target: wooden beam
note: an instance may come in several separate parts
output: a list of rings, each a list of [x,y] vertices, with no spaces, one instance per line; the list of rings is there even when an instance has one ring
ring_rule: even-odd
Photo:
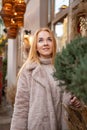
[[[59,21],[63,21],[61,20],[68,15],[69,11],[69,7],[67,8],[62,10],[58,13],[56,14],[55,18],[52,23],[55,24]]]

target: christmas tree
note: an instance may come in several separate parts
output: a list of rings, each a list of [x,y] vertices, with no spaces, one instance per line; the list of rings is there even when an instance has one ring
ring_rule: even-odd
[[[54,77],[56,77],[56,79],[60,81],[60,87],[66,86],[67,91],[68,90],[79,98],[82,99],[85,104],[80,108],[76,108],[64,105],[63,103],[63,105],[65,108],[68,114],[68,119],[66,118],[67,123],[69,128],[69,130],[87,130],[87,97],[87,37],[77,37],[77,38],[73,40],[68,44],[67,43],[66,48],[63,48],[61,52],[56,54],[55,62],[54,64],[56,71],[55,69]]]
[[[56,78],[56,79],[60,80],[60,86],[62,85],[66,85],[66,89],[67,89],[77,96],[77,97],[81,99],[87,104],[87,37],[77,37],[77,38],[73,40],[68,44],[67,43],[66,48],[64,48],[63,47],[62,52],[56,54],[55,62],[55,66],[56,70],[54,74],[54,75]]]

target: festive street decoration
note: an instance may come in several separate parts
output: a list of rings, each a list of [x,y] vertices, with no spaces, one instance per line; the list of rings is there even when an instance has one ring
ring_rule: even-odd
[[[68,44],[67,43],[66,48],[63,48],[62,52],[58,53],[57,54],[55,60],[55,71],[54,76],[59,82],[59,86],[64,89],[65,89],[70,92],[74,95],[78,97],[78,99],[79,99],[83,102],[80,108],[77,108],[63,104],[62,104],[66,111],[67,111],[68,115],[68,120],[65,116],[68,126],[69,126],[69,130],[87,130],[87,37],[77,37],[77,38],[73,40]]]
[[[58,53],[57,54],[55,60],[55,65],[56,71],[54,75],[59,81],[60,79],[60,82],[63,86],[63,81],[65,86],[66,84],[66,89],[68,89],[69,90],[79,98],[82,99],[86,104],[87,102],[87,38],[85,37],[79,37],[73,40],[68,44],[67,43],[66,48],[63,48],[62,52]]]
[[[8,38],[16,38],[17,34],[19,28],[23,26],[24,22],[24,14],[26,10],[26,5],[24,1],[25,0],[2,0],[2,5],[1,16],[5,25],[7,29],[7,34]]]

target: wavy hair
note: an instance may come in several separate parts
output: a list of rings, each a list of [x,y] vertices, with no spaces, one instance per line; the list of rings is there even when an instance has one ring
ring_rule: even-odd
[[[53,33],[49,28],[45,27],[46,28],[42,28],[38,29],[34,35],[32,44],[30,49],[29,56],[28,58],[30,62],[36,62],[40,63],[39,58],[39,56],[37,52],[37,40],[38,34],[42,31],[46,31],[51,35],[53,42],[53,48],[52,59],[52,63],[54,63],[54,60],[56,52],[56,41],[55,37]]]

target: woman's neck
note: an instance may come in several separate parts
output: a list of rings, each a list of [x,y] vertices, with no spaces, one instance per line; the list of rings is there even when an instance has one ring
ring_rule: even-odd
[[[51,64],[52,62],[52,58],[46,58],[40,57],[39,59],[41,64]]]

